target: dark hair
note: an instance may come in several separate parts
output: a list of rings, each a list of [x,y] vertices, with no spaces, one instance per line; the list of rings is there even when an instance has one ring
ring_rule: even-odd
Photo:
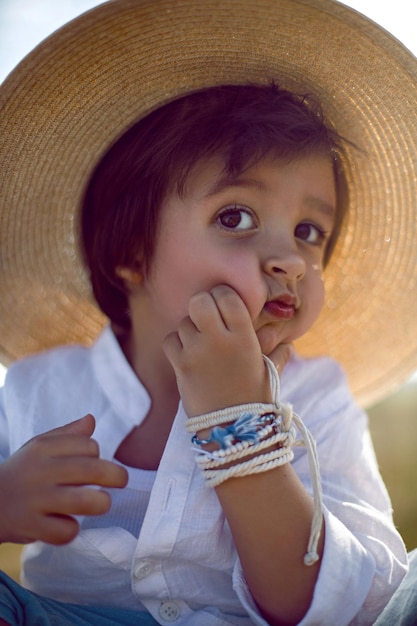
[[[146,116],[125,132],[107,152],[97,166],[87,186],[81,213],[81,239],[85,261],[89,271],[94,295],[103,312],[114,322],[125,327],[129,325],[127,293],[122,280],[115,275],[116,266],[136,268],[140,257],[141,270],[147,272],[152,259],[158,227],[159,211],[166,196],[172,192],[182,194],[190,171],[199,160],[215,156],[223,159],[225,172],[235,177],[267,155],[289,161],[316,152],[328,154],[332,158],[338,199],[337,224],[325,254],[325,263],[329,261],[347,206],[347,194],[344,174],[340,159],[343,140],[324,120],[320,106],[312,97],[298,96],[273,84],[266,85],[230,85],[214,87],[189,94],[165,105]]]

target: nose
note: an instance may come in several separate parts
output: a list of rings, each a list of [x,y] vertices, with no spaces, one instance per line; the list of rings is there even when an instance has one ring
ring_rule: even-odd
[[[306,261],[300,253],[295,244],[289,242],[285,242],[281,240],[277,246],[276,242],[272,253],[266,255],[264,261],[264,270],[266,274],[275,277],[279,275],[289,280],[294,280],[299,281],[304,277],[306,269]]]

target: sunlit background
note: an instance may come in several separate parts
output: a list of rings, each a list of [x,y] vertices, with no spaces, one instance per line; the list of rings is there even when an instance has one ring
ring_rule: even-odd
[[[416,373],[402,388],[388,398],[374,406],[368,407],[371,429],[382,474],[389,490],[393,504],[395,521],[409,549],[417,547],[417,500],[416,493],[417,471],[417,377]],[[0,0],[0,83],[28,52],[53,31],[79,14],[101,3],[104,0]],[[414,15],[414,0],[345,0],[345,4],[363,13],[388,30],[417,56],[417,39]],[[0,567],[17,578],[19,565],[16,559],[16,548],[6,544],[0,547]],[[0,365],[0,384],[6,370]]]

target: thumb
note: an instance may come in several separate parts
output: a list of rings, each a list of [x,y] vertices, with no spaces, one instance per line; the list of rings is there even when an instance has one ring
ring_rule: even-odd
[[[95,419],[92,414],[87,414],[81,418],[76,420],[57,428],[51,430],[45,434],[62,435],[82,435],[90,437],[93,433],[95,429]]]
[[[278,374],[282,374],[282,372],[293,351],[293,345],[290,343],[284,343],[278,345],[268,356],[277,368]]]

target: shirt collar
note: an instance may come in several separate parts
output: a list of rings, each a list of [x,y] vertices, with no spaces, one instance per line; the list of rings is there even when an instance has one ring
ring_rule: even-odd
[[[129,364],[111,327],[107,326],[99,337],[92,349],[92,365],[97,381],[110,404],[126,425],[133,427],[141,424],[149,411],[151,402],[148,392]]]

